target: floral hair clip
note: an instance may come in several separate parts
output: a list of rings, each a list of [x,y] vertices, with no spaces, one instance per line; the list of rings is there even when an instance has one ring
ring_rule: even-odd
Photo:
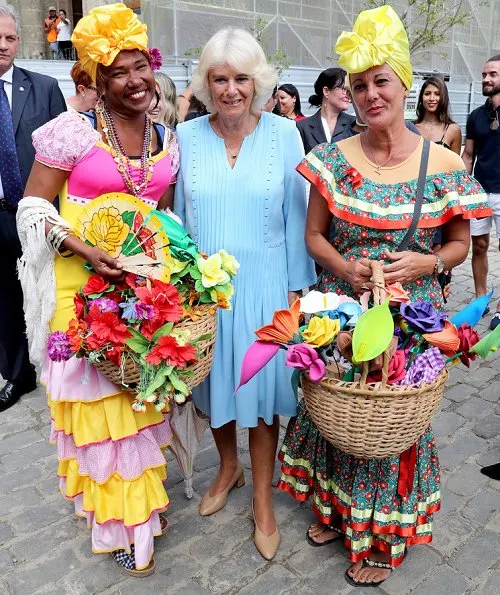
[[[148,51],[149,56],[150,60],[150,64],[153,71],[158,71],[161,67],[163,62],[163,58],[158,48],[152,48],[148,49]]]

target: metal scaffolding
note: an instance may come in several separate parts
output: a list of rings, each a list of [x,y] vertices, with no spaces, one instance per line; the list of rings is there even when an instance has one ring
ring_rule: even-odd
[[[319,68],[335,65],[333,46],[341,31],[351,28],[356,16],[364,7],[364,0],[142,0],[142,15],[148,26],[152,46],[160,48],[164,56],[174,63],[183,63],[188,58],[196,58],[202,46],[216,31],[225,26],[233,26],[261,32],[262,45],[267,53],[271,55],[283,49],[291,65]],[[500,0],[490,0],[489,4],[481,0],[464,0],[464,8],[471,11],[473,17],[466,26],[456,26],[451,30],[445,43],[429,52],[414,56],[414,69],[427,72],[435,71],[470,80],[478,77],[484,62],[489,56],[500,52]],[[391,3],[397,12],[401,13],[408,7],[407,2],[397,0]]]

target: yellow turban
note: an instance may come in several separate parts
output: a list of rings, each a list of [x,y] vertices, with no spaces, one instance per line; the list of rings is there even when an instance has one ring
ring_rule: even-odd
[[[136,14],[122,3],[117,3],[98,7],[93,9],[77,23],[73,32],[72,41],[77,50],[82,67],[95,82],[98,63],[109,67],[120,51],[137,49],[142,51],[147,50],[148,41],[147,32],[147,26],[138,19]]]
[[[364,72],[374,66],[388,64],[401,80],[406,88],[410,89],[412,85],[412,66],[410,60],[409,43],[405,29],[401,21],[391,6],[387,5],[364,11],[359,14],[355,22],[352,32],[343,32],[337,40],[335,50],[340,56],[338,62],[349,74]]]

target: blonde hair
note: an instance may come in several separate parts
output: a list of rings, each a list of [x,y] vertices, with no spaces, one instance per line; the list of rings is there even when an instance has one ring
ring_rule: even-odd
[[[213,35],[203,49],[198,66],[193,75],[191,85],[194,95],[207,106],[208,111],[212,112],[216,111],[211,95],[208,82],[208,74],[211,69],[217,66],[228,65],[252,78],[255,86],[255,95],[250,108],[255,112],[262,110],[270,97],[277,82],[277,75],[274,68],[268,64],[264,52],[259,44],[250,33],[242,29],[224,28]]]
[[[161,72],[155,72],[155,79],[159,90],[160,100],[159,98],[160,108],[158,116],[158,123],[162,124],[167,127],[175,127],[178,121],[176,107],[176,97],[177,97],[175,84],[169,76]]]

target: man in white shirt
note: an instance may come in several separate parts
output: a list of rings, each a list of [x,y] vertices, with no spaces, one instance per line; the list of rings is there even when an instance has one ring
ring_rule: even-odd
[[[7,382],[0,391],[0,412],[11,406],[24,394],[36,388],[36,376],[34,368],[30,362],[25,332],[22,291],[17,275],[16,266],[21,250],[16,225],[17,204],[20,199],[34,160],[34,151],[30,136],[33,131],[66,110],[64,99],[55,79],[14,66],[14,60],[19,43],[19,16],[14,6],[0,5],[0,216],[0,272],[2,279],[0,286],[0,374]]]

